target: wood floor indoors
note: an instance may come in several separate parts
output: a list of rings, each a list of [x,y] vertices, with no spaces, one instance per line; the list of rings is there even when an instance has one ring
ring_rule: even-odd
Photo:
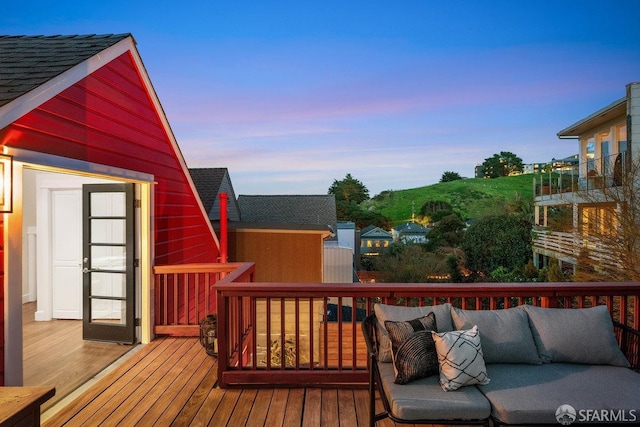
[[[295,388],[241,389],[220,389],[216,387],[216,360],[206,354],[196,338],[160,338],[142,347],[129,358],[99,380],[74,400],[61,409],[55,408],[43,414],[43,426],[113,426],[117,425],[166,426],[338,426],[368,426],[367,411],[368,393],[366,389]],[[396,425],[388,419],[378,422],[378,426],[387,427]]]
[[[36,302],[23,304],[23,358],[24,386],[37,386],[50,385],[56,387],[56,395],[43,405],[43,410],[48,409],[129,351],[134,346],[82,340],[82,320],[56,320],[41,322],[35,322],[34,317],[36,309]]]

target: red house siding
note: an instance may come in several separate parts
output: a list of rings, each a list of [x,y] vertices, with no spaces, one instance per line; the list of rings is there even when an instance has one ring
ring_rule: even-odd
[[[5,328],[4,295],[4,286],[0,286],[0,291],[0,387],[5,385],[4,379],[5,365],[5,339],[4,332]],[[0,269],[0,284],[4,284],[4,262]],[[4,259],[4,238],[0,243],[0,251],[1,259]],[[4,223],[2,219],[0,219],[0,236],[4,236]]]
[[[162,111],[156,107],[154,95],[146,90],[144,70],[139,69],[132,52],[126,52],[0,131],[0,146],[8,146],[151,174],[157,183],[154,187],[154,217],[155,265],[207,262],[217,262],[219,249],[205,213],[198,207],[198,196],[191,188],[181,162],[181,154],[172,143],[172,136],[167,133]],[[0,386],[5,384],[4,286],[0,286]],[[4,263],[0,263],[0,284],[4,283]],[[0,216],[0,237],[4,234],[3,220]],[[0,259],[4,259],[4,247],[0,241]]]
[[[159,265],[198,262],[216,262],[218,255],[217,243],[208,226],[208,220],[199,207],[197,196],[191,189],[169,136],[146,88],[131,54],[125,53],[0,131],[0,144],[18,148],[153,174],[157,183],[154,189],[155,264]]]

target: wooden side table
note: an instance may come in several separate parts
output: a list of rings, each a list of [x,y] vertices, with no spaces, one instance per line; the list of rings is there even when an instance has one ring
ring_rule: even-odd
[[[40,426],[40,405],[55,395],[55,387],[0,387],[0,426]]]

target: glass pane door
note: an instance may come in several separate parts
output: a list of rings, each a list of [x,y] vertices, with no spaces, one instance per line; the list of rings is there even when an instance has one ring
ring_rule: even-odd
[[[135,266],[134,241],[134,193],[133,184],[92,184],[83,186],[84,239],[83,268],[83,339],[131,343],[135,342],[135,319],[134,270]]]

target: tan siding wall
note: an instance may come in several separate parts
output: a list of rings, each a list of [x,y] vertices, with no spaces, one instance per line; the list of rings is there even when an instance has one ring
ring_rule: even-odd
[[[235,262],[254,262],[256,266],[256,282],[312,283],[323,283],[323,242],[321,233],[280,231],[276,230],[247,231],[237,230],[229,230],[229,260]]]

